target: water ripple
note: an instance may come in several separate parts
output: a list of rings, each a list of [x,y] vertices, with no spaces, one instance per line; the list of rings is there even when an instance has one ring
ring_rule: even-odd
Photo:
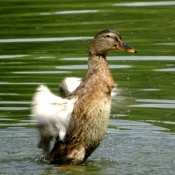
[[[161,1],[159,2],[140,2],[126,3],[114,4],[114,6],[125,6],[136,7],[151,6],[166,6],[175,5],[175,1]]]
[[[17,58],[28,56],[29,55],[2,55],[1,54],[0,59],[4,59]],[[1,43],[1,39],[0,41]]]
[[[0,93],[0,96],[18,96],[20,94],[12,93]],[[0,83],[1,85],[1,81]]]
[[[161,89],[152,89],[148,88],[150,89],[140,89],[143,91],[159,91]]]
[[[0,107],[0,111],[16,111],[25,110],[29,110],[29,108],[23,107]]]
[[[31,102],[27,102],[13,101],[0,101],[0,104],[31,104]]]
[[[167,108],[171,109],[175,108],[175,104],[168,104],[164,103],[166,104],[144,104],[130,105],[127,107],[141,107],[146,108],[144,107],[149,108]]]
[[[64,37],[60,38],[33,38],[17,39],[0,39],[0,43],[17,43],[32,42],[54,42],[58,41],[56,42],[60,41],[58,42],[62,41],[66,41],[81,40],[88,40],[93,38],[91,37]]]
[[[55,68],[60,69],[88,69],[88,65],[71,65],[67,66],[58,66]],[[109,65],[109,68],[114,69],[116,69],[129,68],[133,66],[125,65]]]
[[[96,13],[99,11],[97,10],[75,10],[71,11],[62,11],[50,13],[45,12],[47,13],[40,13],[40,15],[60,15],[75,14],[81,14],[92,13]]]
[[[158,60],[162,61],[167,60],[165,61],[170,60],[175,60],[175,56],[111,56],[107,57],[107,60],[119,60],[124,61],[122,60],[128,61],[126,60],[130,61],[129,60],[146,61]],[[63,58],[59,60],[65,60],[65,61],[69,60],[76,61],[81,61],[88,60],[88,58],[86,57],[82,57],[78,58]]]
[[[138,107],[153,108],[168,108],[172,109],[170,108],[175,108],[175,100],[167,100],[151,99],[137,99],[136,102],[147,103],[145,104],[140,104],[130,105],[127,107]]]
[[[164,69],[155,69],[155,71],[160,72],[175,72],[175,68],[168,68]]]
[[[167,104],[171,103],[169,104],[174,103],[175,103],[175,100],[166,100],[152,99],[138,99],[135,101],[139,102],[143,102],[154,103],[169,103]]]
[[[71,71],[22,71],[20,72],[13,72],[13,74],[63,74],[66,73],[64,74],[71,73]]]
[[[154,45],[160,45],[171,46],[175,46],[175,43],[157,43]]]
[[[0,85],[11,85],[9,84],[14,85],[39,85],[43,83],[37,82],[20,82],[16,83],[10,82],[0,82]],[[7,93],[3,93],[1,94],[14,95],[18,95],[20,94]]]

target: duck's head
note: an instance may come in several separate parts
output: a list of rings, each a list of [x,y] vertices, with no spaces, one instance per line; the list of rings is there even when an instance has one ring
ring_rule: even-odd
[[[102,31],[95,36],[90,45],[90,46],[89,50],[90,54],[97,55],[102,55],[106,56],[108,53],[109,52],[113,50],[122,50],[127,52],[136,53],[137,51],[133,48],[128,45],[122,40],[121,36],[118,32],[113,30],[108,29],[103,31]]]

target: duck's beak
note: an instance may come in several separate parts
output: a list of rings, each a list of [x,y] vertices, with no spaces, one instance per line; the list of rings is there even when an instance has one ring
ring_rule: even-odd
[[[120,50],[124,50],[124,51],[133,53],[137,53],[137,51],[133,48],[128,45],[122,40],[121,40],[117,43],[116,48],[116,49]]]

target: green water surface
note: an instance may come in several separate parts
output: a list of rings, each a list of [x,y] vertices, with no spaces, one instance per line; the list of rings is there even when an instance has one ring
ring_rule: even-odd
[[[175,1],[171,1],[172,5],[166,5],[169,1],[165,1],[165,5],[160,5],[158,0],[155,6],[151,5],[152,0],[148,6],[116,6],[124,1],[89,1],[69,0],[63,1],[57,0],[43,1],[23,0],[0,0],[0,129],[0,136],[1,140],[0,145],[0,174],[25,174],[48,174],[116,174],[117,171],[120,174],[173,174],[175,170],[174,167],[175,160],[174,149],[175,142],[174,138],[175,126],[175,43]],[[38,137],[37,132],[34,128],[34,124],[30,119],[30,104],[32,96],[36,88],[40,84],[46,84],[55,94],[59,95],[58,90],[58,86],[60,81],[67,76],[84,77],[87,70],[80,66],[87,64],[88,46],[92,37],[101,31],[108,28],[116,30],[122,35],[123,40],[138,51],[137,55],[120,51],[116,51],[109,54],[108,60],[114,78],[118,86],[119,91],[112,107],[111,118],[105,139],[100,146],[89,159],[91,166],[75,166],[56,168],[40,160],[42,155],[36,146]],[[126,67],[127,68],[117,68],[118,65]],[[136,1],[128,0],[128,4]]]

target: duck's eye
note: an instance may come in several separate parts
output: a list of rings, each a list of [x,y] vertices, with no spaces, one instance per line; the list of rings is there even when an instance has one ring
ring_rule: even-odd
[[[109,38],[112,36],[109,34],[107,34],[106,37]]]

